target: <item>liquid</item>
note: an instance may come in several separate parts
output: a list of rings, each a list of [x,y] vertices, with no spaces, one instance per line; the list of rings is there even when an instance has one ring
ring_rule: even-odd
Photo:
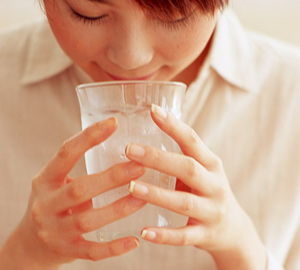
[[[86,165],[88,174],[94,174],[105,170],[118,163],[128,161],[125,155],[125,149],[128,144],[132,142],[145,144],[154,146],[163,150],[175,152],[179,150],[176,143],[167,135],[160,130],[153,121],[151,117],[149,108],[139,108],[133,107],[122,111],[111,108],[101,112],[93,113],[82,113],[82,123],[84,128],[98,121],[112,117],[116,117],[119,123],[118,128],[114,134],[101,144],[86,152]],[[150,204],[132,215],[121,220],[115,222],[97,230],[97,237],[99,241],[110,241],[117,238],[132,235],[139,236],[142,229],[147,226],[171,226],[171,212],[165,209]],[[168,189],[174,189],[175,185],[175,178],[148,168],[146,174],[138,180],[143,181]],[[93,199],[94,207],[98,208],[109,204],[129,194],[128,184],[100,195]]]

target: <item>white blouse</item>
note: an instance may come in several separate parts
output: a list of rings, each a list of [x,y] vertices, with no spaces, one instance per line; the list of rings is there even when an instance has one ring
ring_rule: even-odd
[[[296,270],[300,269],[300,108],[300,53],[299,49],[291,47],[257,34],[246,32],[231,11],[227,10],[220,16],[210,53],[196,80],[191,84],[186,94],[183,109],[183,120],[194,128],[210,149],[216,153],[222,160],[233,191],[237,199],[252,220],[269,253],[269,270]],[[0,175],[0,247],[17,225],[26,210],[32,179],[50,159],[62,143],[81,129],[79,107],[75,91],[75,85],[91,81],[61,50],[52,35],[47,23],[43,22],[0,34],[0,128]],[[129,270],[139,269],[146,270],[154,269],[175,270],[212,270],[216,269],[214,262],[208,253],[192,247],[177,247],[159,246],[142,241],[138,249],[123,256],[98,262],[77,261],[61,268],[67,270],[92,269]],[[84,163],[82,159],[72,173],[75,177],[85,173]],[[186,220],[182,217],[176,216],[179,225]]]

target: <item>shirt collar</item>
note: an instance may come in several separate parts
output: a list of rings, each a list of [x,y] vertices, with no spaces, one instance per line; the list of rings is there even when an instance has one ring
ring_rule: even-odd
[[[66,55],[60,47],[57,42],[51,31],[50,27],[47,21],[43,21],[43,22],[36,25],[31,34],[29,42],[29,46],[27,50],[26,57],[27,57],[22,78],[22,84],[29,84],[38,82],[54,76],[62,72],[72,66],[73,62]]]
[[[258,85],[255,78],[255,57],[253,56],[254,50],[253,44],[249,42],[249,38],[245,31],[240,24],[234,13],[230,9],[226,9],[219,17],[215,32],[210,54],[209,57],[209,65],[226,81],[241,89],[254,92]]]

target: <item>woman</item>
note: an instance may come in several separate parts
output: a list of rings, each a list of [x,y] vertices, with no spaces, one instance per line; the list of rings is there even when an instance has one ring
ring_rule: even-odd
[[[186,1],[60,0],[45,0],[43,4],[52,31],[63,53],[52,37],[47,25],[29,26],[15,33],[4,33],[1,37],[1,58],[3,62],[1,73],[1,96],[3,113],[10,116],[3,119],[1,167],[3,174],[1,199],[4,203],[1,212],[10,213],[5,221],[10,220],[1,237],[0,269],[9,269],[141,269],[231,269],[296,269],[300,262],[296,255],[299,251],[299,212],[300,173],[295,160],[300,160],[299,151],[295,151],[300,128],[292,116],[300,112],[297,105],[300,82],[296,73],[300,62],[299,51],[258,36],[246,34],[230,11],[223,11],[228,2],[195,0]],[[118,127],[114,118],[94,125],[72,137],[80,129],[78,108],[74,88],[79,83],[94,81],[129,80],[177,80],[188,84],[182,123],[156,106],[150,113],[156,124],[179,144],[183,155],[159,151],[155,148],[132,144],[127,147],[126,154],[130,161],[93,176],[84,176],[80,159],[88,149],[108,138]],[[143,239],[157,245],[142,243],[135,237],[129,237],[104,244],[85,240],[82,235],[139,210],[147,202],[172,210],[180,215],[178,228],[145,228],[142,232]],[[139,182],[138,178],[150,167],[178,177],[178,190],[171,192]],[[117,186],[130,184],[130,195],[102,209],[92,209],[91,198]],[[29,189],[32,177],[32,187],[26,213],[17,227],[11,232],[9,227],[15,227],[22,213]],[[50,159],[54,147],[60,150]],[[138,247],[137,251],[118,257]]]

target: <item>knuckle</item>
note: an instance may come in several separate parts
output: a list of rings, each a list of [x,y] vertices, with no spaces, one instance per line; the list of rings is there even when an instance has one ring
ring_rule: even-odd
[[[108,172],[109,176],[109,180],[112,186],[114,186],[114,187],[119,185],[120,178],[116,167],[112,167]]]
[[[222,169],[223,167],[223,163],[221,159],[222,158],[217,157],[219,156],[214,156],[214,157],[210,163],[210,167],[213,169],[219,168]]]
[[[84,182],[78,180],[77,182],[76,180],[69,184],[68,195],[71,200],[80,201],[83,199],[87,191],[87,188]]]
[[[227,216],[227,211],[226,207],[223,206],[219,208],[219,219],[223,221]]]
[[[206,229],[203,233],[202,242],[202,247],[206,246],[207,247],[213,247],[214,240],[215,236],[214,238],[215,232],[214,234],[213,230]]]
[[[197,174],[197,167],[198,165],[194,158],[188,158],[187,160],[186,158],[185,167],[186,175],[190,178],[192,178],[196,176]]]
[[[188,139],[189,143],[193,145],[198,143],[199,139],[199,137],[195,130],[191,128],[188,134]]]
[[[43,213],[41,205],[39,202],[35,202],[32,206],[31,211],[31,218],[34,224],[36,232],[36,235],[40,242],[44,244],[49,244],[51,240],[50,234],[48,230],[47,230],[43,221],[43,217],[42,213]]]
[[[119,255],[120,255],[120,253],[119,248],[112,244],[113,245],[109,245],[108,248],[108,253],[109,257],[115,257]]]
[[[113,257],[120,255],[120,254],[117,247],[116,249],[112,243],[108,243],[104,249],[100,253],[99,247],[96,245],[91,246],[86,252],[86,256],[88,260],[96,262],[102,259]]]
[[[40,188],[39,189],[40,185],[40,181],[38,177],[35,177],[32,181],[31,185],[31,189],[33,194],[37,194],[38,193]]]
[[[194,208],[194,201],[193,197],[189,194],[185,194],[183,198],[182,203],[180,206],[181,209],[183,213],[190,213]]]
[[[223,168],[223,161],[221,160],[222,159],[216,156],[215,160],[215,164],[220,168]]]
[[[207,224],[209,224],[209,226],[214,226],[212,227],[219,228],[217,227],[225,222],[229,215],[227,205],[220,201],[215,201],[217,202],[211,202],[211,204],[209,206],[211,215],[210,216],[207,220]]]
[[[223,187],[220,183],[215,183],[214,190],[215,197],[219,200],[217,201],[222,201],[220,202],[224,201],[224,200],[226,196],[226,192]]]
[[[31,208],[31,218],[35,225],[40,228],[42,227],[42,211],[40,203],[36,202],[34,203],[33,204]]]
[[[101,257],[96,247],[94,246],[93,246],[87,250],[87,259],[95,262],[99,261],[101,258]]]
[[[57,157],[63,160],[65,160],[69,159],[71,155],[71,151],[70,140],[66,140],[61,146],[57,154]]]
[[[37,233],[37,234],[39,241],[43,243],[44,244],[49,244],[51,240],[51,238],[49,232],[45,230],[42,230]]]
[[[182,235],[180,243],[181,246],[186,246],[190,245],[192,241],[192,237],[191,237],[190,233],[186,232],[183,232]]]
[[[218,223],[222,223],[225,218],[226,220],[227,215],[228,217],[227,213],[227,209],[225,205],[220,203],[217,208],[216,221]]]
[[[152,162],[153,162],[155,167],[157,164],[161,164],[162,160],[163,160],[163,156],[165,152],[164,150],[158,149],[154,149],[153,147],[149,146],[144,146],[146,151],[146,155],[150,157]]]
[[[75,222],[78,229],[81,233],[85,233],[90,231],[91,225],[88,218],[86,214],[79,214]]]

